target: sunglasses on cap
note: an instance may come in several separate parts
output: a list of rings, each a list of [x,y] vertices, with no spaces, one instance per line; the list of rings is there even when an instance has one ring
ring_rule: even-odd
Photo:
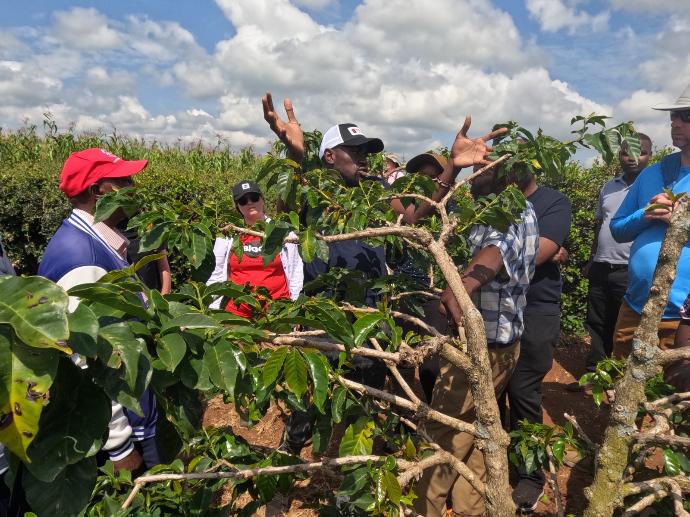
[[[243,206],[249,203],[254,203],[258,202],[261,196],[257,193],[250,193],[243,196],[237,200],[237,203],[241,206]]]
[[[670,117],[673,121],[676,117],[680,118],[681,121],[685,123],[690,123],[690,110],[682,110],[678,111],[671,111],[670,113]]]

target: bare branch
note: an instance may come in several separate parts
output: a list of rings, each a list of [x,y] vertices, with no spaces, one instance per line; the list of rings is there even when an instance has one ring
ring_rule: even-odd
[[[574,416],[569,415],[568,413],[564,413],[564,418],[571,423],[575,430],[585,443],[588,448],[593,452],[596,453],[598,447],[588,436],[584,431]]]
[[[398,300],[405,297],[412,296],[421,296],[426,297],[432,299],[440,299],[440,295],[424,291],[419,290],[415,291],[410,291],[399,293],[390,297],[391,300]]]
[[[396,380],[407,396],[413,403],[418,404],[422,402],[417,396],[409,385],[400,373],[395,363],[390,361],[386,361],[386,365],[393,375]],[[371,338],[370,341],[376,350],[383,352],[383,351],[377,339],[375,338]]]
[[[176,474],[161,474],[141,476],[135,480],[135,486],[121,507],[127,509],[143,485],[150,483],[175,480],[182,481],[227,479],[247,479],[261,475],[276,475],[305,472],[309,472],[326,468],[339,467],[370,462],[381,462],[386,460],[386,456],[364,455],[321,460],[316,462],[299,464],[294,465],[253,468],[228,472],[207,472]],[[399,459],[398,464],[405,468],[409,468],[415,464]]]
[[[555,468],[553,455],[549,447],[547,447],[546,451],[548,459],[549,471],[549,484],[551,488],[555,498],[556,504],[556,509],[558,517],[564,517],[564,508],[560,491],[559,489],[557,476]]]
[[[416,412],[417,418],[435,420],[449,427],[461,432],[466,432],[476,437],[477,431],[473,424],[454,418],[433,409],[424,402],[414,403],[409,400],[372,387],[343,378],[339,376],[339,381],[345,386],[353,390],[388,402],[395,405]]]
[[[685,346],[680,348],[664,350],[660,352],[660,364],[666,365],[683,360],[690,360],[690,346]]]
[[[625,512],[621,514],[621,517],[632,517],[640,514],[643,510],[647,508],[656,502],[668,496],[668,492],[664,490],[658,490],[660,491],[653,492],[644,497],[628,508]]]
[[[422,329],[430,335],[437,337],[445,337],[439,331],[419,318],[408,314],[397,311],[390,311],[390,314],[395,317],[413,324]],[[358,307],[345,302],[340,308],[344,310],[354,312],[365,312],[363,313],[380,312],[376,309],[367,307]]]
[[[650,444],[669,447],[678,447],[687,449],[690,448],[690,437],[686,437],[662,434],[642,433],[638,433],[634,436],[639,444],[643,445]]]
[[[646,402],[644,406],[648,411],[652,411],[656,408],[669,404],[673,404],[681,401],[690,400],[690,392],[683,392],[681,393],[675,393],[666,397],[661,398],[650,402]]]

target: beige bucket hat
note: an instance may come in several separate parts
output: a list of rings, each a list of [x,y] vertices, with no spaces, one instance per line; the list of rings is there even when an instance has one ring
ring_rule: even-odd
[[[674,104],[663,105],[657,105],[652,108],[656,110],[669,111],[690,110],[690,86],[689,84]]]

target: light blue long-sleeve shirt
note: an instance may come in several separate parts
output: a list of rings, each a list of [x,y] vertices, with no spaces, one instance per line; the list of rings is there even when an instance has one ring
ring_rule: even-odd
[[[624,299],[629,306],[639,314],[647,300],[662,243],[667,227],[666,223],[659,221],[645,221],[644,216],[644,209],[649,203],[652,197],[662,192],[664,188],[669,188],[675,193],[690,192],[690,167],[680,167],[680,152],[665,157],[662,161],[645,168],[634,182],[619,209],[610,224],[611,233],[618,242],[633,242],[630,253],[629,266],[629,283]],[[690,291],[690,242],[685,244],[678,263],[676,278],[672,286],[667,306],[662,319],[680,319],[679,311]]]

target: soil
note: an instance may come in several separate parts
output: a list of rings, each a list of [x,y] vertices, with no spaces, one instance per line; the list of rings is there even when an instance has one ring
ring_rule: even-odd
[[[595,406],[590,395],[584,392],[574,392],[566,389],[567,385],[576,381],[583,373],[588,344],[586,339],[562,335],[561,341],[555,350],[553,367],[544,380],[543,391],[544,423],[565,425],[564,413],[574,416],[591,439],[596,442],[601,442],[608,419],[608,405],[604,402],[599,409]],[[220,397],[210,402],[204,415],[204,427],[232,427],[233,432],[255,444],[270,447],[278,447],[282,435],[285,416],[279,407],[272,407],[261,421],[251,428],[244,425],[232,406],[224,404]],[[310,517],[318,515],[318,494],[336,489],[340,481],[324,474],[320,474],[297,483],[290,494],[278,497],[255,515],[268,517],[282,515],[297,517]],[[581,515],[586,505],[584,490],[591,482],[593,475],[591,458],[581,459],[574,453],[568,455],[570,466],[564,465],[557,473],[559,491],[565,508],[565,514]],[[539,517],[556,515],[556,504],[554,495],[547,483],[545,494],[533,515]],[[306,448],[301,455],[305,461],[314,461],[310,448]],[[226,493],[221,501],[226,502],[232,494]]]

